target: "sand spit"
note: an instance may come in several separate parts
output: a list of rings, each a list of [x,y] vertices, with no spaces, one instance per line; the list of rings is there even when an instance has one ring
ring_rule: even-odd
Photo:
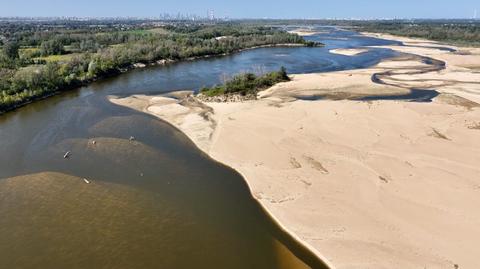
[[[315,31],[311,29],[298,29],[296,30],[288,31],[288,33],[300,35],[298,36],[310,36],[315,35],[321,33],[320,31]]]
[[[343,55],[348,56],[355,56],[357,55],[368,51],[368,49],[356,48],[352,49],[333,49],[329,51],[331,53]]]
[[[479,49],[458,48],[466,53],[451,52],[431,47],[443,47],[435,42],[401,39],[416,46],[388,46],[405,54],[368,69],[318,74],[294,75],[292,81],[280,84],[261,93],[259,100],[235,103],[209,103],[200,105],[182,98],[134,96],[120,99],[112,98],[112,102],[150,113],[170,122],[188,135],[199,147],[213,158],[238,170],[248,182],[255,198],[286,228],[305,243],[318,251],[337,268],[479,268],[480,264],[476,257],[480,235],[480,127],[480,74],[471,64],[480,63]],[[414,88],[438,90],[442,94],[429,103],[394,101],[374,101],[364,102],[348,100],[371,95],[398,95],[407,93]],[[324,100],[297,100],[316,96]]]

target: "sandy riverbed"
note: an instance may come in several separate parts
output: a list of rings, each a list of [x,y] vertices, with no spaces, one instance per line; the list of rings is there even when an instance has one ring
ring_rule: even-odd
[[[293,234],[326,258],[335,268],[455,268],[479,268],[480,264],[476,256],[480,239],[480,110],[480,75],[477,66],[480,62],[480,49],[460,48],[463,53],[453,53],[432,48],[437,43],[402,38],[411,47],[389,46],[389,48],[408,54],[368,69],[318,74],[295,75],[292,81],[280,84],[261,93],[259,100],[240,103],[200,103],[186,93],[179,93],[181,101],[166,97],[133,96],[121,99],[111,98],[112,102],[150,113],[170,122],[188,135],[199,147],[213,158],[238,170],[248,182],[255,198],[284,226]],[[398,101],[359,102],[348,99],[376,94],[383,95],[405,94],[412,88],[433,87],[442,94],[431,103],[418,103]],[[430,66],[423,62],[422,58],[411,54],[426,56],[446,62],[446,69],[429,71]],[[329,100],[308,101],[297,100],[299,96],[326,96]],[[379,78],[386,84],[376,84],[371,81],[372,74],[393,71]]]

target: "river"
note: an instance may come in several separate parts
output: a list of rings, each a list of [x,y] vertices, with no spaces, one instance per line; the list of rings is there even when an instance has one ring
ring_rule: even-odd
[[[245,51],[232,55],[184,62],[136,70],[40,101],[0,116],[0,268],[296,268],[324,268],[321,261],[277,226],[252,197],[244,180],[237,172],[212,160],[198,149],[186,136],[170,125],[149,115],[114,105],[108,101],[108,95],[125,96],[133,94],[159,94],[179,90],[193,90],[219,83],[222,77],[245,71],[270,71],[285,66],[290,73],[309,73],[361,68],[373,65],[385,58],[395,55],[391,50],[377,48],[353,57],[328,53],[330,49],[375,45],[387,45],[395,42],[361,36],[356,33],[328,27],[319,27],[322,33],[306,38],[325,43],[324,48],[264,48]],[[69,158],[63,158],[67,151],[71,152]]]

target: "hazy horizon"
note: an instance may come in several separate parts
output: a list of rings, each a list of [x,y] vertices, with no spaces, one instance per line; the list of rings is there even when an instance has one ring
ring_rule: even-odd
[[[339,18],[362,19],[400,18],[463,19],[475,18],[476,10],[480,9],[480,2],[471,0],[447,1],[443,0],[439,1],[430,0],[420,1],[407,0],[401,1],[388,1],[373,0],[366,2],[362,2],[350,0],[340,1],[318,1],[304,0],[294,2],[285,0],[267,1],[254,1],[248,0],[232,2],[227,2],[218,0],[196,1],[191,0],[181,1],[166,0],[160,3],[152,0],[138,0],[134,3],[127,1],[117,1],[109,0],[101,1],[85,0],[81,2],[69,0],[62,1],[54,0],[13,2],[4,0],[0,0],[0,17],[157,17],[164,13],[175,14],[179,13],[186,14],[194,14],[206,18],[208,10],[213,10],[215,17],[244,18],[298,19],[328,19]]]

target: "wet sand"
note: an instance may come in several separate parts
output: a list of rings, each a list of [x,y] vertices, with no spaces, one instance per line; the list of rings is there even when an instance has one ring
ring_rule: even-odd
[[[185,133],[201,149],[215,159],[238,170],[247,181],[254,197],[290,232],[336,268],[455,268],[476,268],[480,266],[475,254],[480,240],[480,137],[480,75],[475,67],[480,61],[480,50],[475,48],[456,48],[457,52],[442,50],[443,45],[432,42],[400,38],[408,46],[387,46],[405,54],[367,69],[317,74],[294,75],[291,82],[279,84],[260,93],[260,100],[240,103],[200,103],[186,93],[181,98],[134,96],[118,99],[112,97],[112,102],[155,115],[171,123]],[[441,94],[431,102],[381,101],[357,101],[351,100],[376,95],[391,96],[408,94],[412,89],[435,89]]]

